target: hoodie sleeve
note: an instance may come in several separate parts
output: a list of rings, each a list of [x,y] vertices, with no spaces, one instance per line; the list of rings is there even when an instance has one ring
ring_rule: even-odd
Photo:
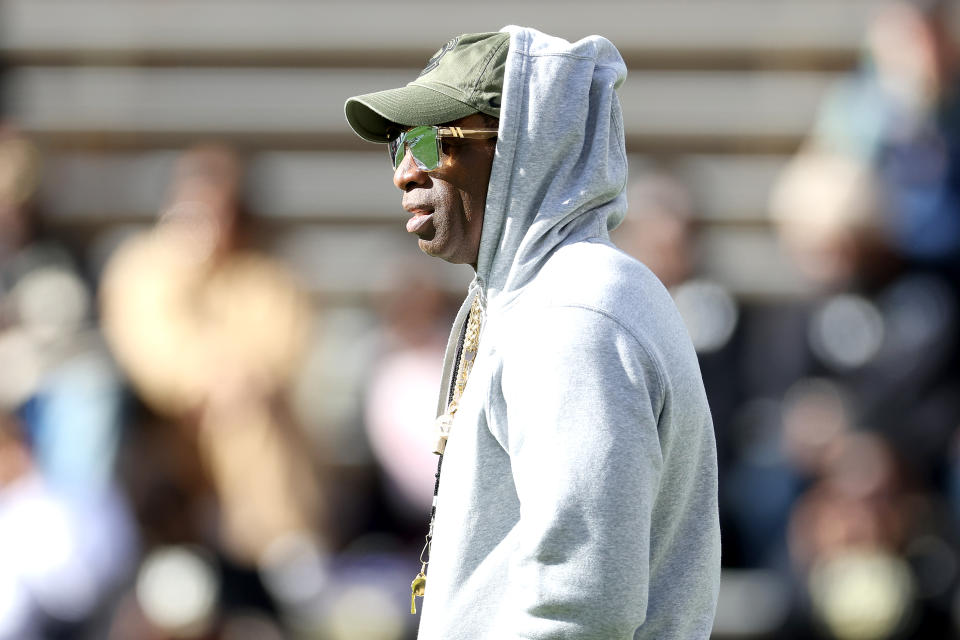
[[[498,611],[498,625],[507,637],[566,639],[594,638],[633,639],[636,628],[644,624],[648,600],[651,515],[660,480],[662,457],[657,425],[664,397],[659,367],[635,336],[613,318],[597,310],[579,307],[555,307],[538,313],[514,331],[509,350],[504,350],[501,383],[508,431],[499,435],[508,450],[515,486],[520,503],[519,546],[510,563],[505,610]]]

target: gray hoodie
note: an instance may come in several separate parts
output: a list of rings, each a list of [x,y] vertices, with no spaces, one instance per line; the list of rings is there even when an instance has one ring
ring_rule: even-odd
[[[668,293],[648,269],[612,246],[607,232],[624,217],[627,172],[621,111],[615,89],[625,80],[626,68],[614,45],[598,36],[571,43],[529,29],[506,27],[511,35],[495,160],[489,185],[476,278],[451,334],[439,413],[446,403],[457,340],[473,296],[480,296],[486,312],[479,350],[446,447],[419,638],[426,640],[485,638],[693,640],[710,636],[719,584],[720,560],[715,440],[695,352]]]

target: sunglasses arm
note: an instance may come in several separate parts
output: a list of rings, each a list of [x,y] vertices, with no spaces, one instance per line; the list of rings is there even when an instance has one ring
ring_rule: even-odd
[[[467,129],[459,127],[438,127],[438,137],[463,138],[475,138],[480,139],[497,137],[498,133],[498,129]]]

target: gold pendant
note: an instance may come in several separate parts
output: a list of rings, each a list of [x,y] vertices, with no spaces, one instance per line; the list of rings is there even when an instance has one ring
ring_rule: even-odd
[[[436,437],[434,453],[440,455],[444,453],[446,444],[450,433],[453,421],[453,415],[449,412],[438,417],[435,423]]]
[[[426,575],[422,570],[411,583],[412,596],[411,594],[411,614],[416,614],[415,602],[415,598],[419,596],[423,597],[425,593]]]

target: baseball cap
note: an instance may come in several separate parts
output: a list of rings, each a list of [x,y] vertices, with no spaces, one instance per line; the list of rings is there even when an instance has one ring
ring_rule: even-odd
[[[509,34],[500,32],[465,34],[452,38],[432,56],[418,78],[403,87],[352,97],[345,102],[345,113],[348,123],[360,137],[373,142],[388,142],[388,130],[395,125],[411,126],[443,124],[479,112],[499,118],[505,65],[508,50]]]

